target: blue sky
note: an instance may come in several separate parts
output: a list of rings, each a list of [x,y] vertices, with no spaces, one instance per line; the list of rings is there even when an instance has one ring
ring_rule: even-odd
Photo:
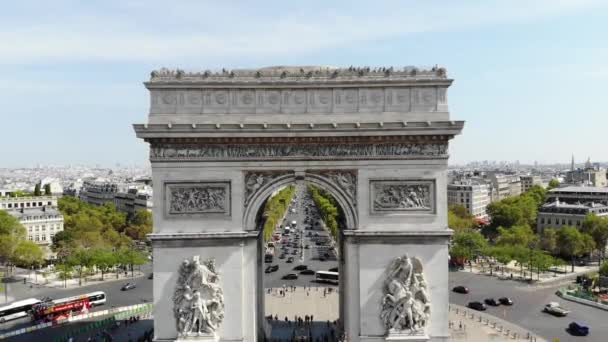
[[[451,164],[475,160],[519,160],[523,162],[568,162],[573,152],[579,162],[589,157],[595,161],[608,160],[604,156],[608,119],[606,101],[608,97],[608,1],[585,0],[435,1],[198,1],[117,0],[95,1],[20,1],[6,2],[0,15],[0,54],[1,144],[0,167],[77,163],[112,165],[116,163],[145,165],[147,158],[147,145],[135,138],[130,124],[145,122],[148,108],[147,92],[141,83],[148,79],[150,70],[163,66],[182,68],[186,70],[291,65],[446,66],[450,77],[455,79],[448,96],[452,118],[467,121],[463,135],[456,137],[451,146]]]

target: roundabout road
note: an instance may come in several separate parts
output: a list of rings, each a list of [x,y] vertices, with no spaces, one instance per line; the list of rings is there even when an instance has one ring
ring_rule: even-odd
[[[608,341],[608,312],[599,309],[564,300],[555,294],[559,286],[536,288],[513,281],[507,280],[499,280],[494,277],[473,274],[466,272],[450,272],[450,303],[466,306],[469,301],[483,301],[487,298],[509,297],[515,302],[512,307],[507,306],[489,307],[485,312],[520,326],[551,341],[557,338],[560,342],[571,341],[603,342]],[[556,317],[542,312],[543,305],[552,301],[556,301],[571,311],[567,317]],[[571,336],[565,329],[571,321],[587,324],[590,328],[590,334],[586,337],[579,337]],[[451,289],[459,284],[469,288],[469,294],[454,293]]]

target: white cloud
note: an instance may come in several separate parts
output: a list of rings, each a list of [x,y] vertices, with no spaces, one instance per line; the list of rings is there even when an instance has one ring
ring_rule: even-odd
[[[346,2],[344,8],[329,8],[322,2],[306,2],[305,7],[293,7],[294,3],[281,2],[267,8],[221,5],[195,1],[171,3],[152,1],[130,1],[101,9],[89,8],[77,9],[65,17],[51,18],[35,13],[20,24],[13,20],[0,30],[0,41],[6,42],[0,46],[0,64],[33,64],[43,62],[95,61],[146,62],[157,63],[193,61],[204,63],[219,61],[229,56],[244,55],[260,58],[308,53],[330,48],[345,46],[419,32],[455,30],[519,22],[564,15],[603,6],[606,2],[594,0],[548,0],[504,1],[474,3],[430,1],[420,2],[404,1],[364,3]],[[63,3],[70,8],[75,4]]]

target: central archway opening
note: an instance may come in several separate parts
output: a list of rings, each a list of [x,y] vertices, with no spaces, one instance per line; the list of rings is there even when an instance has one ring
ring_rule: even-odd
[[[342,248],[340,233],[346,226],[344,210],[328,190],[319,185],[302,180],[279,186],[268,196],[258,210],[256,217],[256,228],[260,230],[259,271],[262,281],[264,292],[259,304],[264,308],[264,333],[267,341],[283,341],[287,340],[306,341],[339,341],[342,334],[340,319],[342,308],[341,294]]]

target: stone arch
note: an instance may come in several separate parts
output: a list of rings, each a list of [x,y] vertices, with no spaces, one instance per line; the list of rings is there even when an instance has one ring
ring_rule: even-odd
[[[265,201],[274,191],[284,186],[294,183],[299,180],[308,182],[318,186],[330,193],[339,204],[345,215],[346,229],[358,229],[358,216],[356,199],[348,195],[346,191],[325,175],[321,173],[311,172],[304,172],[303,174],[289,173],[277,176],[267,182],[250,195],[243,217],[243,227],[247,230],[256,230],[256,217],[258,212]],[[354,185],[355,189],[357,185],[356,180]]]

